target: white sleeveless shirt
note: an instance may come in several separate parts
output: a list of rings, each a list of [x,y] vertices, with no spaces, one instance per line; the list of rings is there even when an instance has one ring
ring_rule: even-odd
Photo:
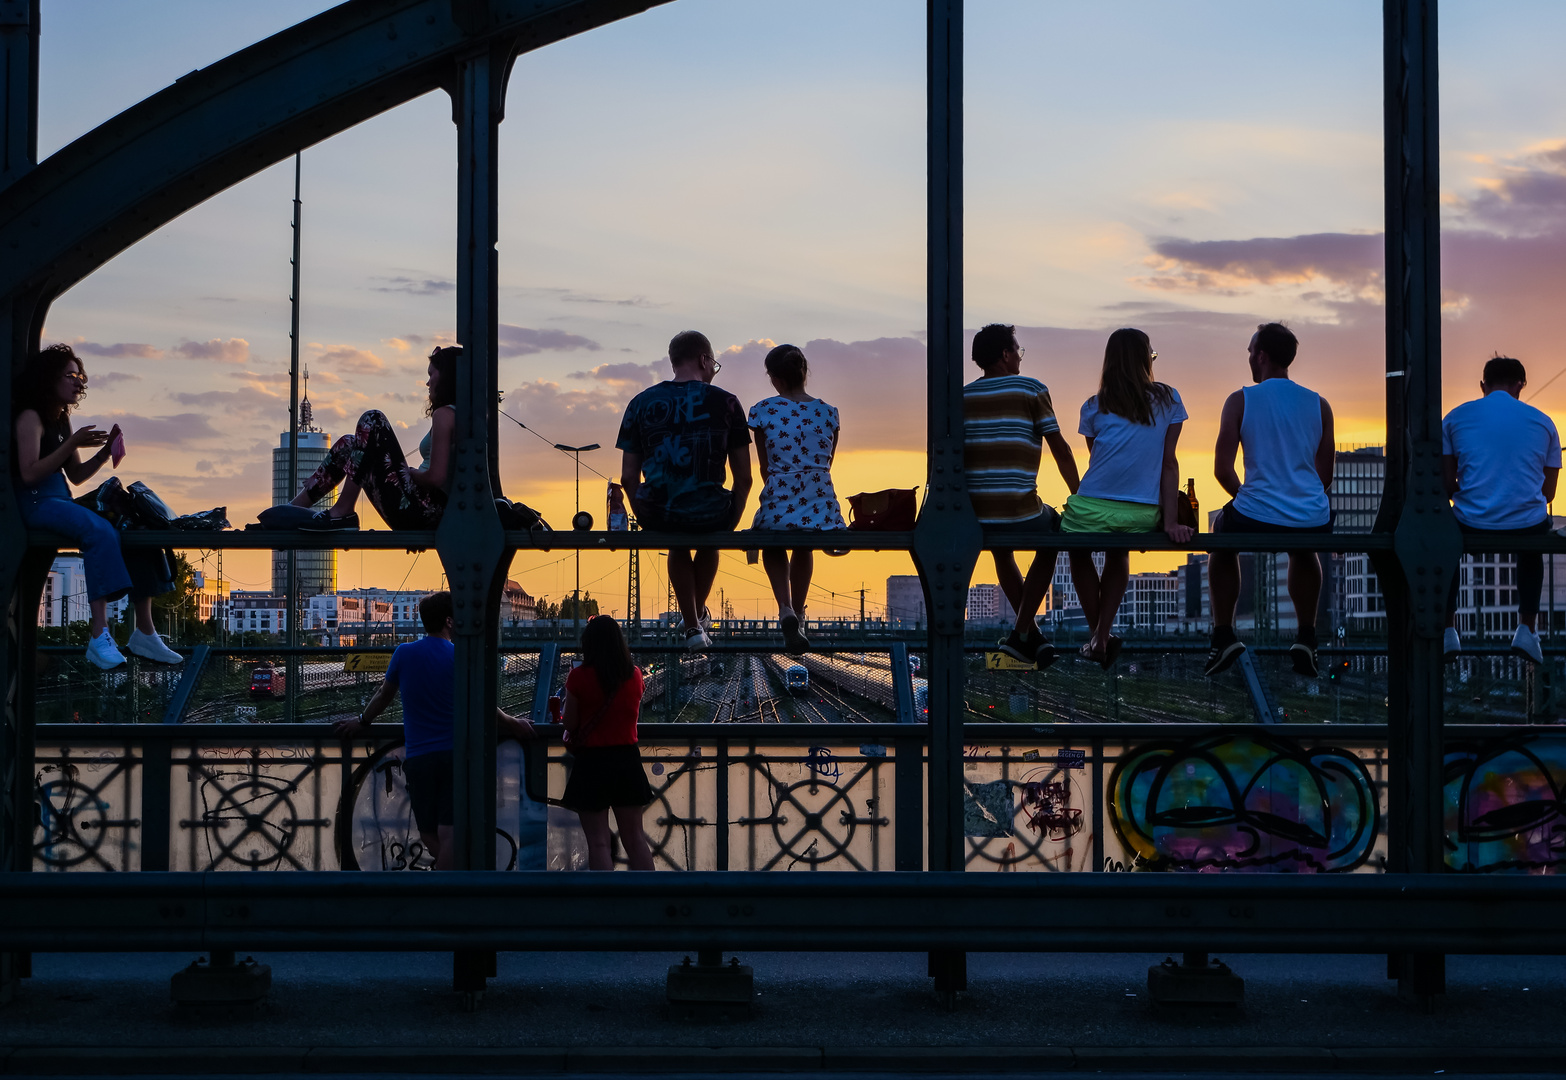
[[[1322,434],[1320,395],[1284,378],[1274,378],[1243,388],[1244,410],[1240,431],[1245,477],[1233,504],[1240,513],[1259,522],[1292,527],[1318,527],[1330,521],[1330,504],[1314,462]]]

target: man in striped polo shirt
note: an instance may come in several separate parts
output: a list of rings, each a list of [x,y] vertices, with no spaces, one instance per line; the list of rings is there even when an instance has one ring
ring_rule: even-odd
[[[1069,491],[1076,493],[1080,481],[1072,450],[1059,430],[1048,388],[1038,380],[1019,374],[1024,350],[1017,345],[1014,325],[990,324],[977,331],[971,353],[984,375],[964,387],[965,445],[964,465],[971,502],[988,535],[1058,529],[1059,515],[1039,499],[1036,486],[1043,445],[1046,441]],[[1041,670],[1053,663],[1059,654],[1052,642],[1040,632],[1034,620],[1053,575],[1057,553],[1053,550],[1037,552],[1024,580],[1011,549],[992,549],[999,584],[1016,613],[1016,625],[999,648],[1009,656],[1035,665]]]

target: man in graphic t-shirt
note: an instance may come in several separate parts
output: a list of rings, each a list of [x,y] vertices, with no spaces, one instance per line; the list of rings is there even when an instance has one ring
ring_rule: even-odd
[[[1328,493],[1335,465],[1334,418],[1326,399],[1294,382],[1289,375],[1299,346],[1295,335],[1279,322],[1259,325],[1248,346],[1248,361],[1254,383],[1231,394],[1223,406],[1215,452],[1215,476],[1232,498],[1217,515],[1214,532],[1310,534],[1332,531]],[[1209,593],[1213,624],[1211,646],[1204,673],[1211,677],[1231,666],[1245,648],[1235,633],[1234,623],[1242,579],[1237,551],[1214,551],[1208,561]],[[1318,674],[1316,621],[1322,586],[1321,564],[1315,551],[1289,551],[1287,589],[1297,617],[1297,635],[1289,653],[1294,672],[1314,679]],[[1243,448],[1245,477],[1242,483],[1235,469],[1236,453]]]
[[[735,396],[710,384],[721,367],[706,336],[690,329],[677,334],[668,345],[673,378],[642,391],[627,405],[616,444],[623,452],[621,484],[643,529],[699,535],[735,529],[752,485],[748,429],[745,411]],[[670,546],[669,579],[683,619],[686,647],[697,649],[711,646],[707,603],[720,561],[717,548],[683,549]],[[733,472],[733,490],[724,489],[725,469]]]
[[[1047,442],[1063,479],[1073,495],[1079,487],[1079,475],[1071,448],[1059,430],[1048,388],[1039,380],[1019,374],[1024,350],[1018,346],[1013,325],[989,324],[976,332],[971,356],[984,375],[964,387],[964,467],[970,499],[978,519],[991,537],[1009,532],[1056,531],[1060,516],[1038,498],[1037,481],[1043,446]],[[1054,573],[1057,552],[1038,550],[1024,579],[1011,548],[994,548],[992,552],[1000,587],[1017,614],[1014,628],[999,647],[1006,654],[1043,670],[1055,661],[1059,652],[1034,621]]]
[[[452,869],[454,856],[454,657],[452,596],[445,590],[422,598],[418,609],[427,637],[397,646],[382,683],[367,704],[360,719],[339,721],[333,731],[349,738],[363,733],[401,691],[405,742],[404,777],[420,839],[438,871]],[[502,738],[527,739],[534,735],[530,721],[512,716],[496,708],[497,727]]]
[[[1553,421],[1543,412],[1519,400],[1527,380],[1524,365],[1514,358],[1495,357],[1486,363],[1480,385],[1481,398],[1458,406],[1442,421],[1443,480],[1459,525],[1466,534],[1499,537],[1549,533],[1551,526],[1549,504],[1553,499],[1562,462],[1560,439]],[[1535,627],[1543,582],[1543,555],[1538,552],[1518,552],[1515,556],[1515,577],[1510,583],[1516,593],[1518,624],[1511,645],[1511,651],[1536,663],[1544,662]],[[1461,638],[1455,627],[1459,582],[1454,578],[1448,599],[1444,649],[1445,659],[1454,660],[1461,651]],[[1476,588],[1492,584],[1489,580],[1469,583]]]

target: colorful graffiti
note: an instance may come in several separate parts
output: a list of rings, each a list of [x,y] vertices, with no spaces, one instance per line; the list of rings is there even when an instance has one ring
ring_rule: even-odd
[[[1508,738],[1450,745],[1444,758],[1445,862],[1450,869],[1471,872],[1551,873],[1566,865],[1566,823],[1562,795],[1566,788],[1566,739],[1558,736],[1522,735]]]
[[[1368,861],[1381,827],[1374,782],[1359,759],[1348,750],[1307,746],[1259,734],[1234,734],[1142,745],[1129,750],[1117,763],[1109,781],[1111,825],[1139,870],[1202,871],[1341,872],[1354,869]]]

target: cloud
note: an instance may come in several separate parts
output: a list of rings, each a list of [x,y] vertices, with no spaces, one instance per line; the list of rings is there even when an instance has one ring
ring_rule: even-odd
[[[646,364],[626,363],[603,364],[586,371],[573,372],[568,377],[572,379],[601,381],[620,386],[643,388],[656,382],[667,376],[670,371],[666,360]]]
[[[264,413],[274,413],[280,409],[286,418],[286,405],[283,396],[258,385],[249,385],[233,391],[221,390],[198,392],[175,392],[170,395],[174,401],[182,405],[204,408],[210,412],[219,411],[232,415],[250,417],[258,416]]]
[[[142,381],[143,377],[137,374],[113,371],[90,375],[90,384],[93,389],[101,389],[123,383]]]
[[[558,330],[538,330],[507,324],[499,324],[499,357],[515,357],[549,351],[567,352],[581,350],[597,352],[602,346],[588,338]]]
[[[209,473],[214,470],[213,462],[209,460],[203,459],[197,461],[194,467],[198,472]]]
[[[116,423],[120,425],[125,437],[128,451],[133,452],[136,446],[169,447],[180,447],[196,440],[226,438],[225,434],[213,428],[207,416],[201,413],[187,413],[149,417],[121,411],[106,413],[104,419],[95,421],[101,426]]]
[[[1532,237],[1559,233],[1566,229],[1566,143],[1528,154],[1509,162],[1497,163],[1498,175],[1480,179],[1480,190],[1470,197],[1454,199],[1448,204],[1447,223],[1460,229],[1477,228],[1515,237]]]
[[[1299,236],[1207,241],[1164,238],[1152,242],[1153,256],[1146,260],[1156,272],[1138,283],[1157,289],[1237,295],[1248,287],[1303,283],[1320,279],[1358,291],[1380,286],[1383,245],[1381,234],[1320,233]]]
[[[103,357],[125,358],[158,359],[164,357],[164,352],[149,344],[141,343],[118,343],[105,345],[78,338],[71,345],[78,354]]]
[[[211,360],[227,363],[245,363],[251,358],[249,341],[241,338],[230,338],[226,340],[214,338],[205,342],[183,341],[173,349],[174,354],[188,359]]]
[[[312,345],[312,347],[323,350],[316,361],[352,375],[374,375],[386,371],[386,363],[374,353],[344,345],[331,347]]]
[[[448,279],[432,278],[419,278],[403,276],[379,277],[371,279],[385,282],[385,285],[371,286],[373,291],[388,293],[403,293],[413,295],[440,295],[455,291],[455,282]]]
[[[667,305],[653,302],[646,297],[641,295],[624,298],[615,298],[594,296],[569,292],[559,298],[564,302],[639,308],[653,308]]]

